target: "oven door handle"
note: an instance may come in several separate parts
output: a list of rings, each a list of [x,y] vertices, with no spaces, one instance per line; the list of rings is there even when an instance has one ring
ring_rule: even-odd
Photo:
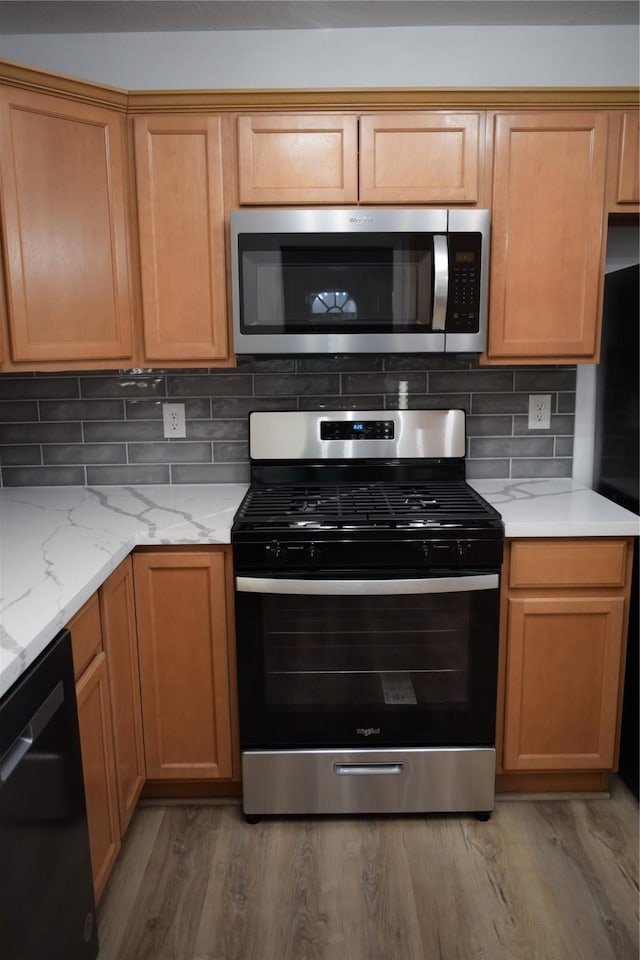
[[[499,583],[499,574],[475,574],[446,577],[406,579],[342,579],[338,580],[320,579],[293,579],[250,577],[240,576],[236,577],[236,590],[241,593],[311,595],[396,595],[419,594],[439,594],[498,589]]]

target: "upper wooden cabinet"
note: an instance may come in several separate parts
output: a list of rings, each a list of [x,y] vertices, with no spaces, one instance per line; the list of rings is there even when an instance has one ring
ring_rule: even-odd
[[[349,115],[268,114],[238,117],[238,191],[240,204],[345,204],[357,202],[358,179],[357,162],[357,117]]]
[[[238,117],[239,203],[244,204],[437,204],[478,203],[480,188],[480,140],[484,125],[484,113],[429,112],[391,113],[352,115],[295,114],[246,116]]]
[[[0,196],[5,262],[10,358],[16,364],[38,361],[125,361],[132,356],[132,328],[125,177],[125,117],[118,111],[26,90],[3,87],[0,91]]]
[[[480,130],[484,128],[484,113],[408,113],[396,114],[365,115],[360,118],[360,172],[359,199],[363,203],[475,204],[479,199],[480,145]]]
[[[497,114],[495,124],[490,301],[489,358],[509,362],[524,358],[530,362],[551,363],[597,362],[602,278],[604,202],[608,118],[606,112],[574,112]]]
[[[607,203],[610,212],[640,212],[640,110],[611,113],[610,149],[609,154]]]
[[[138,116],[134,118],[135,158],[138,209],[143,319],[144,359],[149,364],[171,361],[221,361],[229,358],[226,306],[224,207],[222,158],[222,119],[219,115],[180,115]]]

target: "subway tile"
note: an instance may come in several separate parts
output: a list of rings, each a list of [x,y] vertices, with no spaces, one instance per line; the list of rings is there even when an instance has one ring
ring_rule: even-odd
[[[334,395],[340,393],[340,379],[338,374],[294,375],[289,377],[283,376],[256,374],[254,378],[255,382],[255,396],[285,396],[293,397],[307,395]]]
[[[118,375],[87,378],[83,377],[80,380],[81,397],[86,398],[133,398],[164,397],[166,393],[165,377],[157,376]]]
[[[571,477],[572,467],[572,461],[570,457],[566,459],[550,459],[546,460],[526,459],[513,459],[511,462],[511,474],[512,478],[522,478],[555,477],[564,478]]]
[[[573,457],[574,436],[556,436],[555,440],[554,453],[554,457]]]
[[[528,412],[528,395],[511,393],[473,393],[472,398],[472,414],[523,414]]]
[[[513,417],[507,415],[503,416],[497,415],[495,416],[468,416],[466,419],[466,430],[469,437],[476,436],[512,436]]]
[[[30,399],[77,398],[79,395],[78,380],[77,376],[65,378],[45,379],[28,378],[22,379],[6,379],[3,374],[0,378],[0,400],[17,398],[25,400]]]
[[[524,457],[553,457],[553,437],[545,436],[543,437],[471,438],[470,445],[470,453],[473,458]]]
[[[451,356],[412,354],[406,355],[388,355],[383,358],[383,369],[388,372],[445,370],[450,371],[468,370],[475,366],[474,362],[466,358]]]
[[[209,397],[226,396],[243,396],[250,395],[253,391],[253,375],[235,373],[219,373],[206,376],[173,376],[167,377],[167,395],[172,398],[205,396]]]
[[[107,485],[166,484],[170,483],[170,469],[168,464],[136,464],[138,465],[98,466],[87,466],[87,483],[92,486]]]
[[[424,373],[411,373],[398,372],[394,373],[348,374],[342,375],[342,392],[349,395],[379,393],[398,396],[399,384],[402,380],[407,382],[409,395],[419,393],[423,395],[426,391],[426,378]]]
[[[13,466],[42,465],[42,450],[40,445],[36,444],[30,444],[28,445],[0,445],[0,466]]]
[[[83,425],[84,438],[86,442],[116,442],[139,441],[154,441],[163,439],[163,426],[161,420],[126,420],[122,421],[98,421],[88,422]]]
[[[238,366],[237,368],[240,373],[296,373],[296,360],[293,358],[279,358],[267,357],[263,358],[255,357],[241,357],[237,359]]]
[[[124,405],[122,400],[88,400],[48,401],[40,402],[40,419],[44,421],[93,420],[116,420],[124,417]]]
[[[408,400],[409,404],[409,408],[422,409],[462,409],[468,414],[470,410],[472,397],[470,395],[460,394],[453,395],[427,394],[417,394],[413,395],[409,393]]]
[[[203,441],[192,442],[185,440],[168,441],[153,443],[128,443],[129,463],[171,463],[178,462],[201,463],[211,462],[212,458],[211,443]]]
[[[213,442],[213,458],[214,462],[248,462],[249,458],[249,451],[247,442]]]
[[[575,390],[576,382],[576,367],[551,368],[547,367],[541,367],[534,369],[515,369],[514,388],[515,392],[538,393],[545,393],[563,390],[568,391]]]
[[[63,443],[82,442],[82,424],[78,422],[70,422],[48,423],[28,423],[0,424],[0,443],[10,444],[33,443],[52,443],[59,442]]]
[[[509,478],[510,461],[507,459],[471,459],[466,461],[466,475],[468,479],[480,479]]]
[[[575,392],[559,392],[557,396],[557,407],[558,413],[575,413],[576,396]]]
[[[11,423],[16,422],[37,421],[39,418],[38,401],[27,402],[15,401],[2,401],[0,404],[0,422],[4,422]]]
[[[2,472],[3,485],[7,487],[32,486],[85,485],[85,468],[81,466],[47,466],[45,467],[3,467]]]
[[[217,440],[248,441],[248,422],[246,418],[224,420],[220,419],[203,421],[187,422],[187,437],[191,440]]]
[[[224,483],[248,483],[250,478],[249,463],[235,464],[210,464],[206,465],[184,464],[174,464],[171,468],[171,481],[176,484],[201,484]]]
[[[480,392],[484,393],[509,392],[513,389],[513,374],[511,370],[483,368],[479,369],[462,371],[430,372],[428,376],[428,390],[432,393],[452,393],[462,392],[473,393]]]
[[[122,443],[84,443],[82,444],[47,444],[43,446],[43,459],[45,464],[93,464],[110,463],[127,464],[126,445]]]

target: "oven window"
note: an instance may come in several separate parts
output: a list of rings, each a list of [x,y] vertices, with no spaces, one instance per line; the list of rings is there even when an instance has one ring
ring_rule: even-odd
[[[363,730],[376,730],[368,746],[390,743],[460,745],[494,743],[498,631],[498,589],[459,592],[398,595],[326,596],[239,593],[236,610],[241,733],[242,747],[361,744]]]
[[[302,597],[267,598],[264,607],[265,696],[267,708],[290,709],[308,708],[330,710],[337,705],[346,710],[358,710],[365,706],[414,706],[419,704],[464,703],[468,695],[468,605],[453,610],[447,600],[418,596],[400,604],[397,597],[359,598],[334,596],[322,599]]]
[[[290,234],[268,235],[240,234],[239,241],[241,304],[240,326],[243,333],[385,333],[415,332],[416,325],[430,327],[432,295],[432,236],[428,234],[371,233],[356,240],[352,235],[330,234],[296,235]]]

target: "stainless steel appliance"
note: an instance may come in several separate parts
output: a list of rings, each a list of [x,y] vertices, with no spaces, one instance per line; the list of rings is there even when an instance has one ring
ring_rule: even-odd
[[[231,213],[231,235],[234,347],[236,354],[299,354],[407,352],[454,352],[479,353],[485,350],[488,276],[489,211],[483,210],[401,208],[323,208],[238,210]]]
[[[0,956],[9,960],[90,960],[98,955],[98,946],[72,657],[69,632],[64,630],[0,701]]]
[[[463,411],[252,412],[250,419],[251,486],[237,513],[230,535],[234,549],[239,694],[244,813],[250,819],[266,814],[470,811],[487,818],[494,802],[499,577],[504,531],[500,515],[465,482],[465,415]]]

